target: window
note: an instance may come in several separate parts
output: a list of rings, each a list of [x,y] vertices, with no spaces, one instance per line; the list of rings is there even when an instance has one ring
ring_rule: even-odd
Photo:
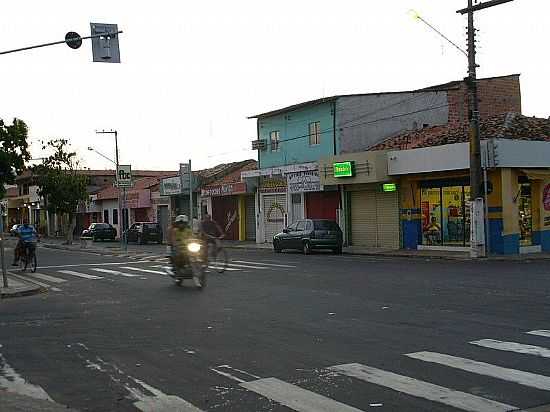
[[[113,209],[113,222],[111,222],[115,225],[119,224],[118,223],[118,209]]]
[[[336,231],[340,230],[338,225],[335,221],[325,220],[315,220],[314,222],[314,226],[315,230],[319,230]]]
[[[109,223],[109,210],[104,210],[104,223]]]
[[[297,224],[297,229],[295,230],[300,231],[304,231],[305,229],[306,222],[304,221],[298,221]]]
[[[313,222],[311,221],[307,221],[306,224],[306,230],[309,231],[313,230]]]
[[[319,121],[315,122],[309,123],[309,144],[312,145],[319,145],[321,142],[321,137],[320,122]]]
[[[271,147],[271,151],[274,152],[279,151],[280,139],[280,132],[278,131],[272,131],[270,134]]]
[[[288,228],[286,228],[290,231],[296,231],[297,223],[293,223],[292,225],[288,226]]]

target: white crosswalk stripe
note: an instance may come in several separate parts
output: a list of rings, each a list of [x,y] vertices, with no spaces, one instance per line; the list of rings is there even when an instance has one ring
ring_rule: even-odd
[[[233,263],[233,260],[232,262],[228,262],[228,266],[230,267],[237,268],[258,269],[263,270],[269,269],[268,267],[260,266],[256,266],[240,264]]]
[[[126,266],[125,267],[121,267],[121,269],[130,270],[147,273],[162,275],[166,275],[166,273],[161,271],[156,270],[139,268]]]
[[[550,330],[536,330],[532,331],[526,332],[528,334],[538,336],[546,337],[550,337]]]
[[[131,278],[138,277],[143,277],[140,275],[132,274],[119,271],[106,269],[102,268],[92,268],[93,271],[110,274],[117,275],[125,277],[133,277]]]
[[[270,263],[258,262],[251,261],[237,260],[233,260],[230,262],[249,264],[257,265],[261,265],[269,267],[291,268],[296,268],[296,266],[294,265],[274,264]]]
[[[366,382],[371,383],[413,396],[440,403],[459,409],[472,412],[501,412],[510,411],[518,409],[517,407],[463,392],[454,390],[444,387],[409,377],[382,370],[356,363],[347,364],[330,367],[329,369],[341,374],[359,379]]]
[[[81,273],[76,271],[66,270],[60,270],[59,273],[65,274],[82,278],[94,280],[101,279],[103,279],[103,277]]]
[[[490,339],[481,339],[483,340],[473,341],[469,343],[471,344],[497,350],[506,351],[537,356],[546,358],[550,358],[550,349],[538,346],[517,343],[515,342],[509,342]]]
[[[29,275],[34,278],[40,279],[46,281],[48,281],[54,283],[62,283],[67,281],[64,279],[51,276],[45,274],[37,273],[30,273]]]
[[[228,265],[225,269],[227,271],[239,271],[243,269],[241,269],[232,267]],[[213,265],[209,265],[208,268],[213,270],[217,270],[218,268],[218,267]]]
[[[539,389],[550,391],[550,377],[513,369],[501,367],[486,363],[439,353],[429,352],[426,351],[407,354],[408,357],[428,362],[435,363],[481,375],[488,376],[499,379],[504,380]]]
[[[253,381],[241,383],[240,386],[266,397],[271,400],[279,403],[295,411],[304,412],[361,412],[361,410],[336,401],[316,393],[285,382],[275,378],[266,378]]]

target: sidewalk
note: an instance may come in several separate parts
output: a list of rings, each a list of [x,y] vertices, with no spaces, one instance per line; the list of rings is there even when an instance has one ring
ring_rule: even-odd
[[[19,412],[78,412],[74,409],[71,409],[67,407],[51,401],[31,398],[27,396],[15,394],[0,388],[0,411]]]
[[[0,299],[16,297],[29,296],[44,292],[46,289],[42,286],[29,280],[25,280],[21,275],[17,275],[8,272],[8,288],[3,288],[3,281],[0,274]]]

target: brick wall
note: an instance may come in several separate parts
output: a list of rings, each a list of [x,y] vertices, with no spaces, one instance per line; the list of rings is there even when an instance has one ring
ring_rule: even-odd
[[[510,76],[478,80],[478,92],[480,112],[481,119],[483,119],[507,112],[521,113],[521,95],[519,75],[510,75]],[[456,89],[448,91],[449,117],[449,125],[454,126],[468,121],[468,92],[465,84],[461,83],[460,87]]]

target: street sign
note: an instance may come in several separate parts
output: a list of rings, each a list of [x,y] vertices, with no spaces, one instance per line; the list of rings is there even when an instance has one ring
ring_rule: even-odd
[[[65,41],[68,46],[73,49],[78,49],[82,44],[82,39],[78,33],[74,32],[68,32],[65,37]]]
[[[91,29],[91,36],[95,36],[100,35],[100,37],[92,37],[92,44],[93,62],[120,63],[120,54],[118,36],[118,28],[116,24],[90,23]]]
[[[132,187],[132,182],[131,165],[119,165],[117,170],[117,174],[116,178],[117,182],[117,186],[125,188]]]

